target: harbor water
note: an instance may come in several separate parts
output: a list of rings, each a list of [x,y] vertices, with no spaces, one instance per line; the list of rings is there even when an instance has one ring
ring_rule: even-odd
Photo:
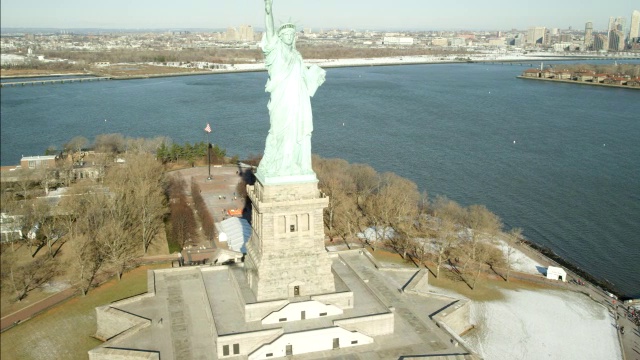
[[[526,238],[553,251],[600,279],[607,280],[626,296],[640,297],[640,91],[517,79],[525,67],[491,64],[442,64],[428,65],[328,68],[327,80],[312,100],[314,116],[313,152],[325,158],[343,158],[353,163],[367,163],[380,172],[393,172],[410,179],[431,196],[444,195],[464,205],[483,204],[500,216],[507,227],[522,227]],[[263,91],[268,74],[259,72],[113,81],[105,81],[2,88],[0,101],[1,165],[17,165],[21,156],[41,155],[49,145],[59,147],[78,134],[92,140],[97,134],[120,133],[128,137],[167,136],[177,143],[205,141],[204,125],[212,124],[211,141],[242,157],[261,153],[269,126],[267,108],[268,94]]]

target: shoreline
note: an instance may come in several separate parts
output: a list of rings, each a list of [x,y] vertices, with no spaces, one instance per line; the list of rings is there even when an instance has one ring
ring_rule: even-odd
[[[557,254],[549,248],[538,244],[528,239],[523,238],[521,246],[533,252],[552,263],[556,264],[572,273],[574,279],[577,276],[594,287],[613,294],[621,301],[634,300],[633,294],[626,295],[621,293],[621,291],[612,283],[606,279],[600,279],[590,273],[586,270]]]
[[[523,76],[522,75],[516,76],[516,78],[530,80],[539,80],[553,82],[584,85],[598,86],[618,88],[637,90],[640,90],[640,87],[636,86],[632,86],[615,84],[610,84],[598,83],[578,81],[573,80],[555,79],[543,78]]]
[[[560,56],[536,55],[528,57],[516,56],[471,57],[461,58],[464,56],[435,56],[429,55],[397,56],[378,58],[315,59],[305,59],[305,65],[317,65],[323,68],[345,68],[375,66],[420,65],[459,64],[489,64],[496,65],[525,66],[534,67],[536,62],[561,61],[607,61],[630,60],[640,60],[640,54],[636,57],[605,57],[583,56]],[[223,69],[186,72],[138,74],[134,75],[108,75],[96,73],[41,74],[15,75],[4,76],[0,74],[0,79],[11,79],[45,77],[82,76],[109,77],[113,80],[129,80],[155,78],[185,76],[208,75],[253,72],[265,72],[264,62],[248,64],[236,64],[230,69]],[[622,85],[623,88],[631,88]],[[616,87],[617,85],[606,85]]]

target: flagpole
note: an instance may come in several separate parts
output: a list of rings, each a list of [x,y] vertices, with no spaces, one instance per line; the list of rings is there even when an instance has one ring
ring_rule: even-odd
[[[207,180],[212,180],[211,173],[211,148],[210,137],[210,133],[207,133],[208,143],[207,149],[208,157],[208,176]]]
[[[208,176],[207,180],[212,180],[211,173],[211,145],[210,138],[211,128],[209,123],[207,123],[206,128],[205,126],[204,130],[207,134],[207,140],[208,144],[207,145],[208,165]]]

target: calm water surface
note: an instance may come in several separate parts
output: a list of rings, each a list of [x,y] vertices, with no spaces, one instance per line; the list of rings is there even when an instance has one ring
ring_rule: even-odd
[[[484,204],[500,216],[508,227],[522,227],[527,238],[549,248],[598,277],[609,280],[628,296],[640,297],[640,91],[531,81],[514,78],[526,68],[515,66],[475,64],[424,65],[328,69],[327,80],[312,100],[314,115],[313,151],[324,157],[339,157],[355,163],[368,163],[379,171],[393,171],[414,181],[432,196],[442,194],[465,205]],[[18,164],[21,155],[42,154],[49,145],[59,146],[79,134],[92,140],[99,133],[120,133],[132,137],[168,136],[178,143],[206,140],[202,130],[208,121],[213,126],[212,141],[240,156],[262,153],[268,128],[266,72],[2,88],[1,93],[1,165]]]

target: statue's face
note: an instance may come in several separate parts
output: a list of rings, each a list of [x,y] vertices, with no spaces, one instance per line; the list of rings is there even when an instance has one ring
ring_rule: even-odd
[[[281,31],[280,37],[283,42],[288,45],[292,45],[295,38],[295,32],[291,31],[283,31],[282,33]]]

